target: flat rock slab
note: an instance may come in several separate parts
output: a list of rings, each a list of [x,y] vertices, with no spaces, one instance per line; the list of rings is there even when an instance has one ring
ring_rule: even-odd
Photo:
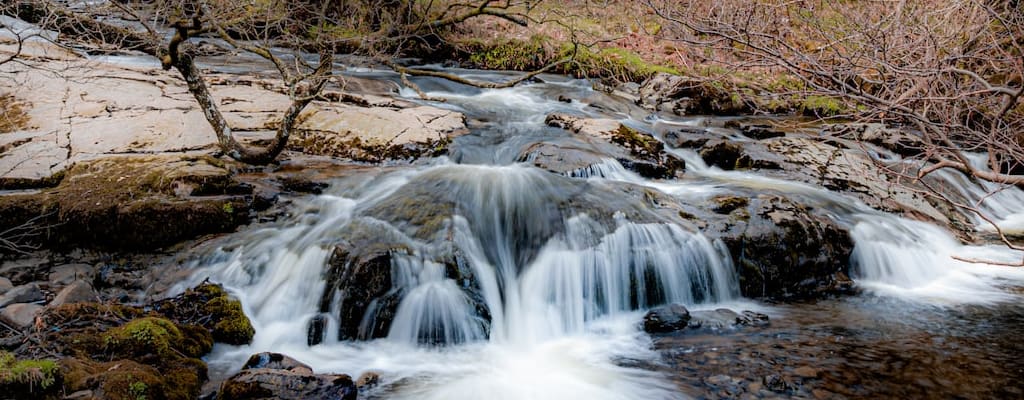
[[[117,64],[100,59],[89,59],[44,43],[34,43],[22,63],[10,63],[0,66],[0,78],[14,77],[15,99],[25,104],[29,119],[28,126],[20,131],[0,134],[0,188],[23,187],[54,176],[76,162],[124,154],[151,154],[214,150],[217,145],[216,137],[202,112],[176,72],[162,70],[157,63]],[[341,143],[355,141],[364,145],[403,145],[409,143],[434,143],[466,131],[464,117],[461,113],[371,94],[365,97],[334,93],[335,102],[318,101],[311,104],[300,118],[299,132],[309,132]],[[230,126],[240,133],[261,132],[251,139],[262,139],[270,136],[291,102],[280,82],[238,75],[208,74],[207,82]],[[13,47],[0,45],[0,56],[11,53]]]

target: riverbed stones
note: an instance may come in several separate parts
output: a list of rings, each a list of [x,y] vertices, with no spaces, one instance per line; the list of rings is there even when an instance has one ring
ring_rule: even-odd
[[[48,275],[49,284],[56,286],[63,286],[79,280],[92,280],[94,273],[93,266],[86,264],[68,264],[54,267]]]
[[[8,278],[4,277],[0,277],[0,295],[4,295],[5,294],[10,290],[14,288],[13,284],[12,283]]]
[[[527,149],[520,155],[519,160],[530,162],[539,167],[554,172],[570,175],[578,175],[585,174],[588,167],[613,159],[627,168],[646,178],[659,179],[674,178],[683,172],[686,164],[681,160],[664,152],[664,144],[647,134],[626,126],[615,120],[604,118],[590,118],[566,114],[554,113],[545,117],[548,126],[564,129],[574,134],[570,139],[550,141],[535,144]]]
[[[44,299],[44,294],[37,283],[31,283],[12,288],[3,295],[0,299],[0,308],[5,307],[11,304],[20,303],[26,303],[40,301]]]

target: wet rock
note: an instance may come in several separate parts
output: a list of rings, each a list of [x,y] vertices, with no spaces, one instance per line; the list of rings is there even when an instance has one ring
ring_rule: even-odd
[[[827,125],[822,128],[823,133],[830,134],[850,139],[871,143],[905,157],[919,156],[923,151],[925,142],[920,137],[897,128],[892,128],[880,123],[850,123],[848,124],[837,124]]]
[[[346,245],[339,245],[333,253],[328,263],[329,267],[327,289],[321,301],[321,310],[327,312],[333,302],[338,302],[342,305],[339,316],[339,338],[364,340],[387,336],[391,321],[397,311],[399,297],[394,293],[390,293],[392,286],[391,250],[381,246],[371,249],[363,249]],[[334,298],[335,292],[339,298]]]
[[[36,317],[43,308],[43,306],[27,303],[11,304],[0,311],[0,319],[9,324],[18,328],[24,329],[32,326]]]
[[[795,297],[817,297],[825,294],[842,292],[849,288],[843,285],[848,278],[849,259],[853,246],[848,231],[826,215],[781,196],[761,195],[751,200],[743,218],[733,218],[726,222],[719,221],[707,228],[705,233],[722,239],[729,249],[738,272],[742,295],[750,297],[786,298]]]
[[[690,313],[685,306],[677,304],[673,304],[653,309],[646,314],[643,319],[643,330],[651,334],[678,331],[686,328],[691,317]]]
[[[356,386],[361,390],[362,390],[374,387],[378,385],[380,381],[380,375],[375,372],[369,371],[360,375],[360,376],[356,381]]]
[[[520,160],[531,161],[545,169],[561,172],[581,170],[590,165],[601,163],[607,158],[614,158],[625,167],[645,177],[654,179],[673,178],[685,169],[684,162],[664,152],[664,145],[653,137],[623,125],[616,120],[596,118],[588,118],[565,114],[555,114],[546,116],[546,123],[550,126],[564,129],[579,135],[575,138],[582,143],[548,143],[536,146],[540,149],[530,149],[521,156]]]
[[[703,128],[693,127],[683,127],[665,133],[663,136],[666,143],[673,148],[701,148],[711,140],[720,137],[720,135],[715,135]]]
[[[60,290],[48,306],[52,307],[59,306],[64,304],[84,302],[97,301],[98,297],[96,293],[88,282],[80,280],[72,283]]]
[[[0,277],[0,295],[4,295],[5,294],[10,290],[14,288],[13,284],[12,283],[8,278],[4,277]]]
[[[268,352],[253,354],[242,367],[242,370],[251,369],[268,369],[290,371],[300,373],[312,373],[311,367],[292,358],[284,354]]]
[[[583,171],[590,167],[604,162],[605,158],[595,149],[569,143],[561,144],[543,142],[532,145],[525,149],[519,161],[528,162],[539,168],[555,173],[573,175],[579,171]]]
[[[740,145],[724,140],[719,140],[707,143],[698,153],[708,166],[716,166],[724,170],[731,170],[736,169],[738,161],[743,154],[743,149]]]
[[[48,276],[49,284],[56,286],[63,286],[68,285],[78,280],[84,280],[88,281],[93,279],[93,266],[85,264],[68,264],[54,267]]]
[[[323,315],[318,315],[310,320],[307,331],[307,345],[312,346],[322,343],[325,338],[327,323],[327,317]]]
[[[282,357],[282,361],[266,363],[265,367],[245,368],[222,384],[217,398],[221,400],[290,399],[355,400],[358,394],[358,389],[350,376],[339,374],[313,374],[311,368],[281,355],[259,354],[253,358],[267,358]]]
[[[44,295],[39,286],[34,283],[32,283],[15,287],[6,292],[0,299],[0,308],[5,307],[11,304],[20,303],[26,303],[40,301],[44,299]]]
[[[749,199],[745,197],[735,196],[723,196],[713,199],[714,205],[711,210],[719,214],[729,214],[738,209],[746,207],[749,203]]]
[[[764,124],[745,124],[741,123],[739,126],[739,130],[743,135],[753,139],[759,140],[785,136],[785,132],[774,127],[775,126]]]
[[[673,113],[677,115],[707,114],[726,115],[749,113],[751,109],[749,105],[740,98],[725,90],[698,79],[664,73],[657,73],[642,83],[638,89],[638,99],[637,104],[652,110]]]

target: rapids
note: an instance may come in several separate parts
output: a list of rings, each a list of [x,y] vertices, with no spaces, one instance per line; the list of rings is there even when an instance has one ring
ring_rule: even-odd
[[[687,358],[663,349],[637,327],[644,310],[666,303],[681,303],[692,309],[734,308],[759,310],[786,321],[791,307],[770,306],[742,298],[733,265],[724,244],[662,216],[607,211],[594,203],[617,209],[623,184],[663,193],[680,202],[697,202],[739,187],[803,196],[849,230],[855,243],[852,272],[864,299],[882,298],[895,309],[988,307],[1020,299],[1013,289],[1024,281],[1024,270],[968,263],[953,257],[1011,262],[1023,255],[1000,245],[963,245],[942,228],[871,209],[856,199],[812,185],[707,166],[692,150],[665,148],[688,163],[684,180],[651,180],[640,177],[612,159],[561,176],[515,161],[528,144],[552,140],[572,140],[564,130],[544,126],[545,115],[554,112],[615,119],[657,137],[674,126],[699,124],[701,119],[648,115],[630,103],[596,91],[585,81],[546,75],[545,81],[502,90],[480,90],[429,79],[417,80],[430,96],[448,100],[434,105],[461,111],[474,121],[472,133],[455,141],[449,157],[365,174],[333,185],[321,195],[292,199],[291,217],[247,229],[220,240],[220,246],[196,260],[192,276],[178,291],[207,278],[225,285],[241,300],[257,331],[253,344],[245,346],[218,345],[208,359],[213,376],[222,378],[236,371],[250,354],[266,350],[288,354],[322,372],[360,373],[375,370],[385,383],[363,397],[409,399],[676,399],[700,392],[678,377]],[[393,286],[405,292],[386,337],[369,341],[343,341],[330,334],[318,346],[307,345],[307,326],[316,316],[328,319],[326,332],[337,332],[337,303],[321,314],[319,302],[327,286],[324,276],[329,257],[342,232],[367,223],[411,251],[392,259]],[[434,188],[437,198],[455,199],[455,211],[433,235],[411,235],[407,226],[373,217],[367,211],[387,200],[404,199],[413,184]],[[1021,230],[1024,191],[1002,187],[995,196],[981,197],[994,189],[946,171],[942,177],[1009,231]],[[476,282],[448,279],[438,257],[455,249],[462,255]],[[478,286],[490,318],[483,317],[462,289]],[[455,70],[482,79],[500,79],[500,74]],[[363,70],[359,75],[395,80],[392,74]],[[560,94],[593,103],[558,101]],[[564,201],[588,195],[592,203]],[[415,102],[415,93],[401,92]]]

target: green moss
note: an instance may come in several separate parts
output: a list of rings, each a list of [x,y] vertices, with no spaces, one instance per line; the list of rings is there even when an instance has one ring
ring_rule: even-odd
[[[838,100],[834,98],[822,96],[807,96],[803,101],[800,108],[805,115],[820,117],[833,117],[850,112],[845,105]]]
[[[634,155],[648,158],[654,156],[658,156],[663,150],[663,144],[654,138],[624,125],[620,125],[618,129],[612,133],[612,142],[623,146],[629,148]]]
[[[174,323],[166,319],[155,317],[146,317],[133,320],[120,327],[112,329],[103,334],[103,340],[108,351],[127,357],[136,357],[154,354],[163,360],[180,358],[179,350],[182,346],[184,337]]]
[[[468,59],[469,63],[476,68],[499,70],[530,70],[540,68],[549,62],[550,57],[547,48],[551,38],[541,35],[535,35],[526,41],[515,39],[510,39],[491,44],[476,40],[465,43],[470,47],[474,48]]]
[[[574,59],[569,65],[564,72],[571,73],[580,77],[591,77],[610,78],[624,82],[640,82],[658,73],[664,73],[679,75],[679,71],[673,68],[648,62],[635,53],[625,49],[615,47],[602,49],[596,52],[586,47],[577,47]],[[574,50],[571,46],[565,46],[561,52],[561,57],[568,57]]]
[[[56,388],[58,382],[61,378],[61,371],[56,361],[48,360],[17,360],[13,354],[5,351],[0,351],[0,390],[9,394],[17,393],[30,394],[36,394],[48,392]]]

